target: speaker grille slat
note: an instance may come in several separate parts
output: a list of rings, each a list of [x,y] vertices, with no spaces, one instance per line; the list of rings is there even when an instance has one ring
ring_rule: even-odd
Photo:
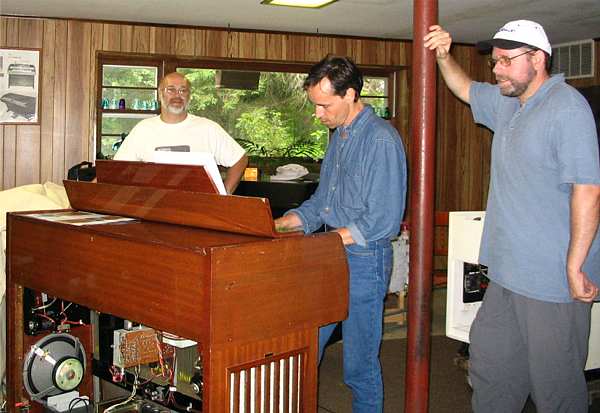
[[[230,413],[299,413],[301,404],[303,379],[307,354],[307,348],[302,350],[269,357],[258,362],[243,365],[228,369],[229,379]]]

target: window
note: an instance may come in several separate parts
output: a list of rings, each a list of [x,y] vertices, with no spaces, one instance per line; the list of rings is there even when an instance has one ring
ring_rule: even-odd
[[[259,72],[225,71],[210,69],[180,67],[176,70],[186,75],[192,86],[192,91],[189,112],[216,121],[253,156],[274,157],[302,157],[317,160],[323,158],[328,142],[328,129],[315,118],[313,107],[307,99],[302,86],[306,75],[302,73],[292,73],[263,71]],[[255,75],[256,82],[252,83],[252,74]]]
[[[392,113],[389,102],[389,94],[388,87],[389,77],[376,77],[364,76],[363,89],[361,93],[361,98],[363,102],[371,105],[377,115],[386,119],[391,118],[391,113]]]
[[[168,59],[164,60],[139,57],[117,57],[100,55],[100,62],[97,137],[98,158],[111,158],[124,138],[140,120],[158,114],[158,82],[162,75],[175,70],[185,74],[191,84],[189,113],[208,118],[218,123],[235,139],[242,145],[250,156],[263,157],[297,157],[318,160],[323,158],[328,144],[329,130],[316,119],[313,106],[308,100],[302,86],[310,65],[249,62],[211,61]],[[390,118],[394,112],[393,97],[393,73],[379,69],[366,69],[362,94],[363,101],[372,105],[379,117]]]
[[[97,105],[97,134],[98,138],[97,153],[97,158],[111,158],[124,138],[139,121],[147,117],[153,116],[159,113],[158,95],[159,63],[138,65],[115,62],[105,61],[100,66],[99,98]]]

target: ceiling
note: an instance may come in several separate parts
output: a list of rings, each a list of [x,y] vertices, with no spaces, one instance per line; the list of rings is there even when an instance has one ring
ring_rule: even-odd
[[[260,0],[28,0],[0,0],[0,13],[7,15],[80,18],[87,19],[219,27],[230,27],[234,29],[246,29],[347,35],[401,39],[412,39],[412,28],[413,2],[404,0],[340,0],[322,9],[307,10],[295,8],[260,5]],[[506,21],[525,18],[538,21],[544,26],[552,44],[600,37],[600,0],[439,0],[439,21],[452,35],[455,42],[474,43],[479,40],[490,38]]]

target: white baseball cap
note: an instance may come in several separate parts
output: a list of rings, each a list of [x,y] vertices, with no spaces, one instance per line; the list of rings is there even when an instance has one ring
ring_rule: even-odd
[[[478,42],[477,46],[480,50],[488,52],[493,47],[510,50],[522,47],[532,46],[542,50],[551,55],[552,49],[545,32],[542,26],[535,22],[528,20],[517,20],[506,23],[502,28],[501,27],[492,39]]]

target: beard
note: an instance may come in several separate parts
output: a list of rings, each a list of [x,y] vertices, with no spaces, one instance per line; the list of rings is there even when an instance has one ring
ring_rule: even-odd
[[[177,107],[176,106],[168,105],[166,106],[166,110],[172,114],[178,115],[186,111],[187,111],[187,104],[185,104],[185,105]]]
[[[176,106],[172,104],[168,101],[165,101],[165,99],[161,99],[161,106],[167,111],[172,114],[177,115],[187,112],[188,107],[190,102],[188,101],[183,100],[183,104],[179,106],[180,105]]]
[[[507,77],[496,77],[497,82],[508,82],[504,84],[499,84],[501,94],[508,97],[518,97],[522,95],[527,89],[538,72],[531,66],[528,70],[526,74],[526,79],[522,81],[518,81]]]

